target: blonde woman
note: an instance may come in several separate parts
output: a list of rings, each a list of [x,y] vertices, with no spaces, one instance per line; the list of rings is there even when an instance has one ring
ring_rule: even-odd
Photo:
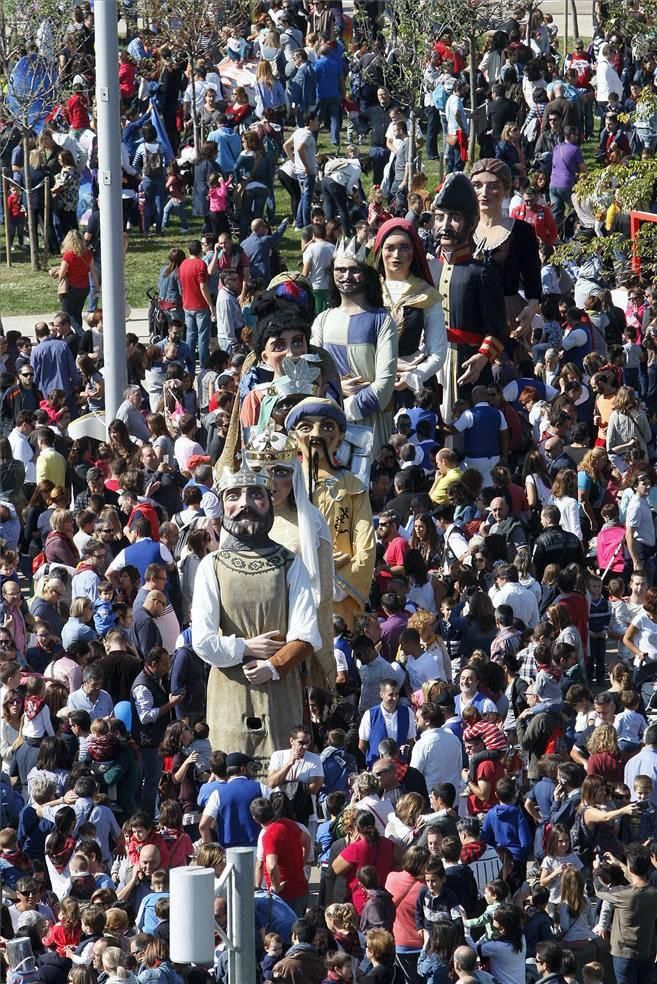
[[[605,448],[595,447],[584,456],[578,468],[578,499],[581,511],[588,521],[591,534],[595,533],[599,526],[597,514],[602,506],[608,482],[608,475],[610,467],[609,457]]]
[[[99,291],[99,282],[93,256],[80,232],[76,229],[68,232],[61,245],[61,258],[60,265],[50,270],[50,276],[58,280],[59,305],[61,310],[69,315],[74,329],[80,332],[82,328],[82,313],[85,301],[89,293],[90,281],[96,293]]]
[[[58,508],[54,510],[50,518],[51,532],[47,535],[44,546],[45,559],[50,563],[56,563],[75,568],[80,560],[79,553],[74,540],[76,528],[72,513],[67,509]]]
[[[276,114],[281,115],[285,108],[285,91],[281,83],[272,69],[271,61],[263,59],[258,64],[256,73],[255,98],[255,113],[258,118],[263,118],[266,109],[272,109]]]
[[[600,724],[595,729],[588,740],[587,747],[589,754],[586,765],[587,775],[600,775],[610,784],[623,781],[624,771],[624,763],[618,742],[617,732],[614,726],[610,724]]]
[[[606,437],[606,448],[614,466],[623,474],[627,469],[625,454],[637,447],[647,460],[647,449],[652,440],[652,431],[646,414],[633,388],[623,385],[618,391],[608,422]]]
[[[408,619],[408,627],[416,630],[420,635],[420,640],[425,653],[432,655],[436,664],[436,670],[435,677],[451,683],[452,679],[452,666],[443,639],[435,632],[436,615],[423,609],[419,609]]]
[[[410,847],[418,838],[422,824],[421,817],[424,806],[424,799],[419,793],[410,792],[401,796],[395,806],[394,813],[388,821],[385,831],[385,836],[404,849]]]

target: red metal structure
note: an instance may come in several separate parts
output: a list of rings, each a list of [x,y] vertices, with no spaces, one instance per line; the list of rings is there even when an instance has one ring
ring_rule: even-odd
[[[640,211],[630,211],[629,215],[630,219],[630,237],[633,243],[643,222],[657,222],[657,214]],[[632,268],[634,273],[639,274],[641,269],[640,258],[636,255],[632,255]]]

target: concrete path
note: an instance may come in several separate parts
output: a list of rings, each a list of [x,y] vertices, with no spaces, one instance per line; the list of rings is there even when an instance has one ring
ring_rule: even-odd
[[[40,322],[49,323],[55,315],[54,309],[44,314],[38,314],[14,316],[6,316],[1,319],[5,335],[9,330],[15,330],[28,337],[34,338],[34,325]],[[149,338],[148,323],[148,308],[136,308],[131,310],[130,315],[126,322],[126,331],[135,333],[141,341]]]

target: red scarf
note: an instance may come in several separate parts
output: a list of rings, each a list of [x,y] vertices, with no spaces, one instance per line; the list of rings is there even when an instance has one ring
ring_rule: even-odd
[[[46,853],[58,874],[62,873],[66,867],[75,849],[76,843],[75,839],[70,835],[65,838],[63,845],[58,850],[54,851],[46,849]]]
[[[24,706],[24,713],[26,717],[30,721],[34,719],[45,705],[45,699],[37,696],[30,696],[25,699]]]

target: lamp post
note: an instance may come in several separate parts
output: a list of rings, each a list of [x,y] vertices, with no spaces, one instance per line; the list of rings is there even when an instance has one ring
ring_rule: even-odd
[[[125,282],[124,259],[125,253],[122,214],[122,178],[118,67],[118,19],[117,0],[104,0],[95,5],[96,102],[100,225],[100,240],[102,264],[102,298],[104,341],[105,417],[108,423],[115,418],[127,381],[127,367],[125,317]]]

